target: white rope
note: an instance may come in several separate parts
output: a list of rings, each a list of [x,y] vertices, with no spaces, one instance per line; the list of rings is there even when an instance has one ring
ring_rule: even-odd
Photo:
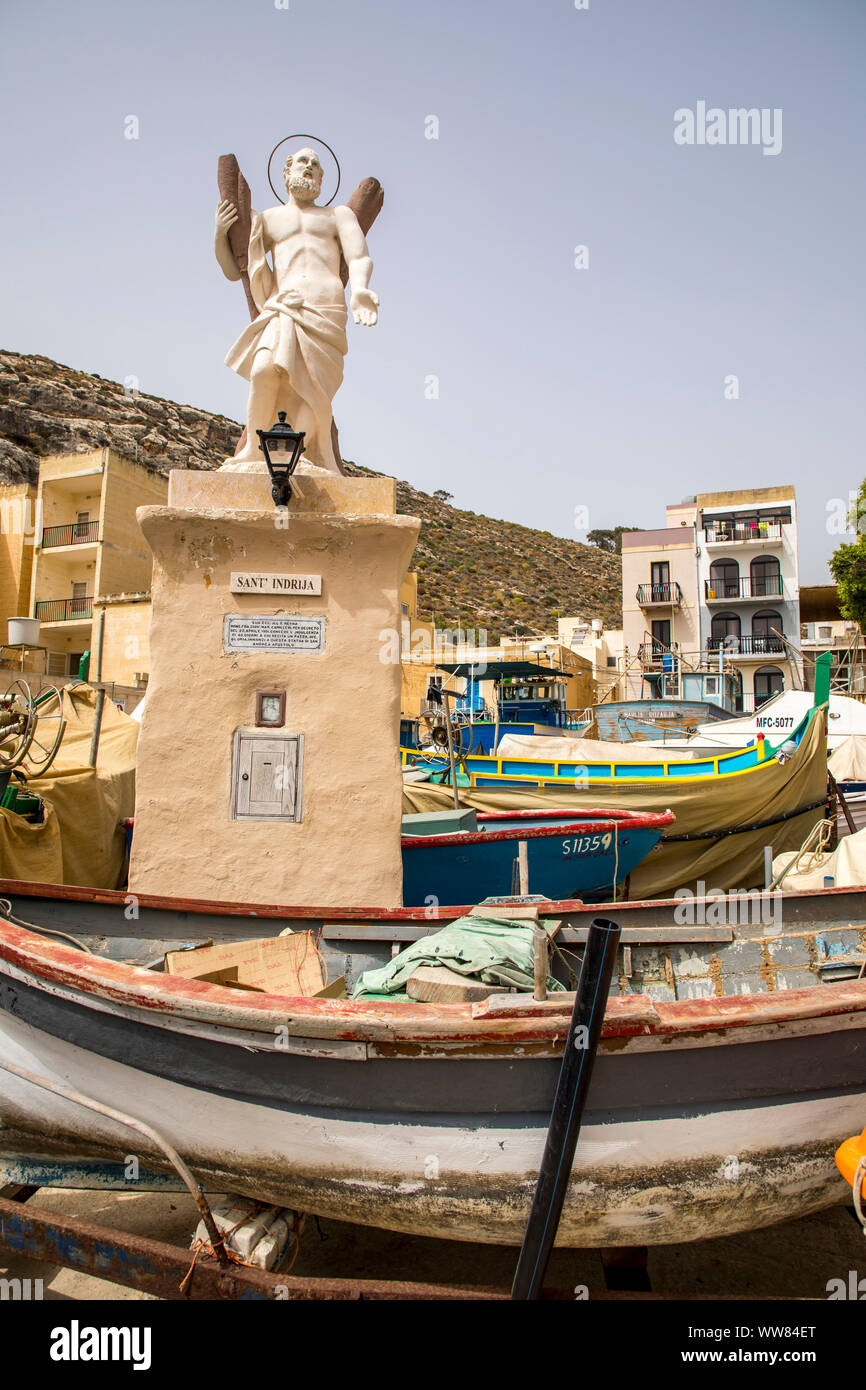
[[[826,857],[825,850],[833,829],[834,822],[825,819],[817,822],[812,828],[794,858],[770,884],[770,891],[779,888],[789,873],[798,871],[804,856],[811,853],[811,860],[807,867],[807,872],[819,867]]]
[[[855,1173],[853,1187],[854,1209],[863,1231],[866,1236],[866,1215],[863,1211],[861,1189],[866,1178],[866,1153],[859,1160]]]

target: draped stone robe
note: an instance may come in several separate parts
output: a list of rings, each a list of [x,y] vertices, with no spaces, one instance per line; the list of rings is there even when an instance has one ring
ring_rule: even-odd
[[[345,302],[329,305],[307,303],[298,289],[279,290],[275,273],[265,255],[263,217],[252,210],[249,249],[249,273],[251,293],[259,314],[243,331],[224,359],[226,364],[249,381],[256,352],[267,347],[275,365],[286,377],[285,389],[279,389],[279,408],[286,409],[291,423],[297,415],[297,403],[304,402],[314,412],[315,428],[306,434],[304,454],[309,461],[323,464],[329,456],[328,446],[331,436],[331,402],[342,381],[347,344],[347,310]]]

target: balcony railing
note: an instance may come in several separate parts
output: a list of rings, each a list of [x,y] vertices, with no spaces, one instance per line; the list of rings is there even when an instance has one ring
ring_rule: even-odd
[[[704,526],[705,541],[706,545],[725,545],[751,543],[776,543],[782,540],[782,524],[777,522],[758,522],[719,526]]]
[[[662,644],[649,642],[638,645],[638,658],[643,668],[661,671],[665,669],[676,671],[679,659],[677,651],[672,651]]]
[[[716,602],[736,600],[751,600],[767,598],[779,598],[783,596],[783,587],[781,575],[769,575],[759,579],[741,578],[735,581],[717,580],[705,580],[705,597],[708,602]]]
[[[93,595],[81,597],[44,601],[40,601],[35,604],[35,617],[43,622],[48,623],[92,618],[93,606]]]
[[[43,548],[93,543],[98,540],[99,521],[90,521],[58,526],[52,526],[43,528],[41,544]]]
[[[676,582],[654,584],[641,584],[636,591],[636,597],[638,604],[642,607],[648,607],[660,605],[679,607],[682,600],[682,593],[680,585]]]
[[[711,654],[723,651],[726,655],[757,656],[785,654],[786,644],[781,637],[770,635],[766,636],[738,635],[732,634],[722,638],[710,638],[707,643],[707,652]]]

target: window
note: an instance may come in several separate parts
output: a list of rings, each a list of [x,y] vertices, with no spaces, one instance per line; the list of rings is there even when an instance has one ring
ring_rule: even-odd
[[[782,590],[781,569],[777,558],[761,556],[752,561],[750,569],[751,577],[751,597],[781,596]]]
[[[711,564],[709,586],[715,598],[723,598],[740,597],[740,577],[738,563],[734,560],[727,559],[715,561]]]
[[[76,515],[76,521],[73,530],[73,543],[79,543],[87,541],[89,537],[89,529],[90,515],[89,511],[79,511]]]
[[[651,562],[651,583],[653,587],[670,584],[670,565],[668,561]]]
[[[659,654],[671,648],[671,620],[652,620],[652,638],[653,654]]]
[[[72,582],[72,596],[69,608],[69,617],[88,616],[87,607],[87,586],[86,582]]]
[[[784,689],[784,677],[782,671],[775,667],[766,667],[759,670],[755,673],[754,684],[754,699],[756,708],[780,692]]]
[[[775,610],[762,610],[755,614],[752,620],[752,646],[754,652],[780,652],[784,650],[784,645],[781,639],[783,628],[782,616]]]
[[[721,647],[735,652],[739,651],[739,642],[741,630],[739,614],[724,612],[713,616],[711,626],[711,647]]]

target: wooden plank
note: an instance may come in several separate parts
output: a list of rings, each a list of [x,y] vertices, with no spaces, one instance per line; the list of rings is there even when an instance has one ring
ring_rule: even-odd
[[[518,846],[518,861],[519,883],[519,891],[522,896],[528,895],[530,890],[529,881],[528,844],[526,840],[520,840]]]
[[[355,941],[362,943],[381,941],[414,941],[440,929],[443,923],[432,921],[427,925],[379,923],[330,923],[323,926],[323,941]],[[622,929],[621,941],[632,945],[730,943],[734,938],[734,929],[728,926],[670,927],[626,927]],[[587,940],[588,927],[576,927],[562,926],[558,938],[563,942],[582,944]],[[546,919],[541,924],[550,932],[557,925]]]
[[[468,914],[469,916],[492,917],[504,919],[535,922],[539,922],[539,908],[535,905],[528,905],[515,906],[491,904],[480,904],[473,907]]]
[[[503,992],[501,985],[487,985],[476,979],[464,976],[446,967],[419,967],[407,982],[406,991],[409,997],[420,1002],[437,1003],[464,1003],[485,1000],[494,994]]]

